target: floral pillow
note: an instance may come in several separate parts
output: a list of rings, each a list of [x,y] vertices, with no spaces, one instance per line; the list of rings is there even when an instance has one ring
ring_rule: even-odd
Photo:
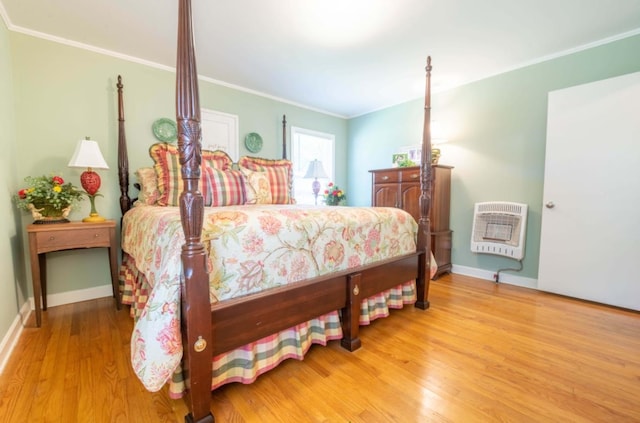
[[[150,147],[149,153],[154,162],[154,168],[157,175],[157,183],[159,194],[157,204],[164,206],[179,206],[179,197],[183,190],[183,181],[181,173],[181,166],[179,160],[179,151],[176,145],[164,143],[156,143]],[[218,150],[214,151],[202,150],[201,177],[198,186],[200,193],[205,191],[206,168],[213,168],[225,171],[230,169],[232,164],[232,160],[225,151]]]
[[[241,169],[245,169],[253,171],[265,172],[269,180],[273,204],[291,204],[295,203],[292,195],[293,177],[293,172],[292,163],[288,160],[284,159],[278,160],[267,159],[244,156],[238,160],[238,165]]]
[[[243,174],[237,170],[227,170],[225,171],[210,167],[206,167],[203,171],[205,177],[204,188],[202,192],[205,206],[211,206],[216,207],[221,206],[240,205],[245,204],[245,186]]]
[[[254,171],[244,168],[239,168],[245,179],[245,185],[246,199],[245,204],[272,204],[273,201],[271,193],[271,186],[266,172]]]
[[[160,195],[157,185],[157,176],[153,167],[144,167],[137,170],[135,174],[140,185],[140,190],[137,201],[134,204],[135,206],[140,205],[155,205]]]

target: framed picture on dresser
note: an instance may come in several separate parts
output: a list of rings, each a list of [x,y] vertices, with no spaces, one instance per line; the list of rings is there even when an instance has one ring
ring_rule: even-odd
[[[421,155],[422,149],[420,145],[413,145],[409,146],[404,146],[400,148],[397,154],[406,154],[406,158],[411,161],[418,165],[421,163]]]

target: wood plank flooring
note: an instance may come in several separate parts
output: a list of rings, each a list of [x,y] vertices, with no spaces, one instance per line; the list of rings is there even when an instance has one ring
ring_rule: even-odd
[[[611,422],[640,422],[640,313],[610,307],[453,274],[431,284],[431,309],[423,311],[407,306],[361,330],[363,348],[351,354],[341,348],[337,340],[325,347],[313,346],[304,361],[288,360],[250,385],[231,384],[212,392],[212,406],[217,422]],[[125,309],[117,313],[112,298],[108,298],[51,308],[43,315],[43,328],[35,328],[32,316],[0,379],[0,422],[182,422],[187,409],[181,400],[169,400],[165,390],[153,394],[146,391],[132,373],[129,362],[129,342],[132,322]]]

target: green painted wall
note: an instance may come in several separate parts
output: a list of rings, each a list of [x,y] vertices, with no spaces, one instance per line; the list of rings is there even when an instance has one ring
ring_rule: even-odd
[[[119,74],[123,76],[126,127],[129,150],[131,182],[135,180],[133,173],[138,167],[152,165],[147,150],[155,140],[151,130],[152,122],[161,117],[175,117],[175,73],[16,33],[10,33],[14,79],[16,140],[15,144],[17,168],[12,177],[16,182],[9,188],[17,190],[24,176],[61,172],[65,178],[79,185],[80,170],[66,167],[78,139],[89,136],[98,142],[110,169],[101,172],[103,197],[96,200],[97,209],[103,216],[119,219],[119,192],[117,172],[117,94],[115,85]],[[261,156],[279,159],[281,153],[282,131],[281,118],[286,113],[288,124],[336,134],[337,181],[346,182],[346,156],[347,124],[345,120],[248,93],[200,81],[201,107],[238,115],[240,140],[249,132],[260,132],[265,142]],[[104,249],[89,249],[48,254],[48,286],[51,294],[110,284],[107,255]],[[70,215],[75,221],[89,215],[89,201],[84,201],[79,209]],[[27,213],[19,212],[22,221],[12,229],[22,233],[25,240],[24,228],[32,219]],[[28,262],[28,251],[25,245],[21,262]],[[20,269],[31,280],[30,269]],[[241,143],[240,154],[249,154]],[[30,281],[27,288],[31,294]]]
[[[0,156],[0,191],[2,200],[0,202],[0,267],[2,274],[0,281],[0,342],[13,323],[21,307],[25,303],[27,288],[22,251],[22,241],[19,231],[20,214],[13,205],[11,199],[17,181],[16,174],[16,136],[14,112],[13,78],[11,66],[11,50],[9,32],[2,19],[0,19],[0,94],[0,129],[0,149],[4,152]]]
[[[640,71],[640,36],[635,36],[472,83],[450,91],[434,94],[432,104],[432,119],[449,128],[449,143],[443,145],[440,163],[455,166],[452,183],[451,226],[454,232],[453,243],[453,264],[492,271],[517,264],[512,260],[495,256],[474,254],[469,251],[474,202],[502,200],[529,204],[529,217],[524,268],[518,275],[528,278],[537,278],[539,252],[548,92],[559,89],[633,72]],[[370,205],[371,178],[368,169],[390,167],[392,154],[401,146],[421,143],[422,138],[423,98],[349,120],[349,154],[348,192],[351,205]],[[438,73],[438,60],[433,57],[433,74]]]

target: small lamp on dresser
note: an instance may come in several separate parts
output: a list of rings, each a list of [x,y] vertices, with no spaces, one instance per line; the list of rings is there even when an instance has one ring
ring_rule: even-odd
[[[90,215],[82,220],[84,222],[104,222],[106,219],[98,214],[95,205],[95,197],[103,195],[98,193],[101,183],[100,176],[92,169],[109,169],[109,168],[101,153],[98,143],[88,137],[78,142],[76,148],[68,166],[74,168],[88,168],[82,174],[80,178],[81,184],[90,200],[91,206]]]
[[[431,141],[432,146],[431,155],[431,161],[432,165],[437,165],[440,157],[441,157],[441,151],[439,147],[440,146],[445,143],[448,142],[448,138],[446,134],[446,131],[443,126],[437,121],[431,121],[431,132],[432,136]]]

